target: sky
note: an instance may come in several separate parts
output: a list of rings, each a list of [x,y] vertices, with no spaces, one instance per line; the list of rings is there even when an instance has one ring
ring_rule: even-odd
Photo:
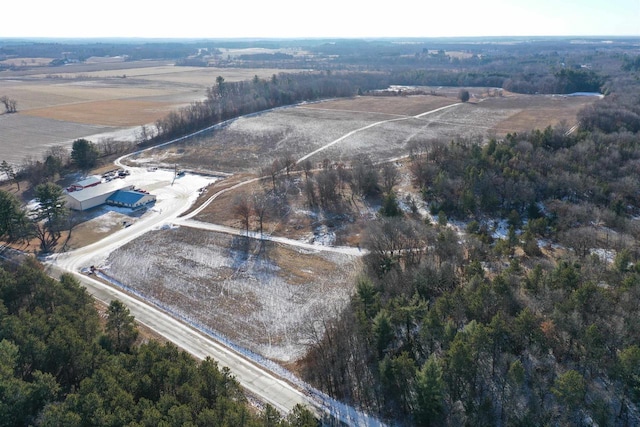
[[[0,13],[3,17],[0,27],[0,37],[64,37],[83,38],[106,37],[179,38],[338,38],[512,36],[589,36],[640,36],[640,0],[444,0],[436,2],[421,0],[368,1],[330,0],[307,2],[288,0],[246,0],[240,1],[188,0],[169,1],[155,0],[113,0],[98,2],[83,0],[30,0],[3,2]]]

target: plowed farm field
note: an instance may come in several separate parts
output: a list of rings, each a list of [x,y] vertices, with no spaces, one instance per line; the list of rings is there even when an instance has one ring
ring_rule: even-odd
[[[206,88],[214,85],[217,77],[221,76],[228,82],[251,79],[256,75],[262,78],[267,78],[280,71],[273,69],[232,69],[177,67],[169,63],[149,62],[100,61],[96,60],[85,64],[74,64],[63,67],[35,67],[30,71],[5,71],[0,74],[0,95],[16,100],[18,109],[17,114],[0,114],[0,159],[18,165],[28,157],[38,159],[52,145],[70,146],[74,139],[86,138],[95,142],[102,138],[112,138],[134,140],[139,126],[153,123],[171,112],[194,101],[203,99],[206,94]]]

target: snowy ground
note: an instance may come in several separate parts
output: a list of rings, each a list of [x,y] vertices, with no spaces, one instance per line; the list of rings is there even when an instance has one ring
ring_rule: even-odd
[[[286,362],[298,359],[306,352],[308,334],[314,321],[341,309],[353,291],[353,275],[357,268],[357,257],[328,251],[313,251],[308,248],[300,248],[269,241],[248,240],[244,237],[185,227],[174,227],[150,232],[112,253],[104,266],[107,274],[153,300],[159,300],[176,312],[213,330],[242,346],[269,358]]]

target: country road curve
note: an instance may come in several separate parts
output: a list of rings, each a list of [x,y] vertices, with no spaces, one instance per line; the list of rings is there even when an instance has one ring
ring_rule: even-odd
[[[201,177],[202,181],[184,180],[173,178],[154,184],[154,194],[159,193],[156,206],[131,225],[116,232],[93,244],[71,251],[50,256],[45,261],[48,270],[55,278],[66,272],[74,275],[92,296],[107,304],[115,298],[125,303],[138,322],[150,328],[198,358],[211,357],[221,365],[229,367],[240,384],[261,400],[285,412],[289,411],[298,403],[310,408],[319,416],[329,416],[349,426],[384,426],[382,422],[334,399],[308,386],[295,385],[277,376],[273,371],[242,354],[220,343],[210,336],[145,300],[134,296],[109,284],[85,275],[79,271],[92,265],[100,265],[111,252],[152,229],[175,223],[179,225],[235,234],[237,230],[213,224],[200,223],[191,219],[223,193],[263,178],[257,177],[242,181],[229,188],[215,193],[196,209],[184,217],[179,218],[195,201],[199,193],[198,189],[207,185],[213,179]],[[358,248],[336,248],[310,244],[280,237],[268,236],[269,240],[310,250],[324,250],[359,256],[365,254]],[[350,132],[301,158],[298,162],[343,141],[353,134],[390,121],[403,120],[413,117],[421,117],[459,104],[455,104],[412,116],[377,122]],[[130,167],[123,164],[124,159],[148,150],[174,143],[224,124],[218,124],[202,131],[120,157],[113,163],[130,171],[133,179],[143,168]],[[265,236],[251,235],[255,238],[265,238]]]

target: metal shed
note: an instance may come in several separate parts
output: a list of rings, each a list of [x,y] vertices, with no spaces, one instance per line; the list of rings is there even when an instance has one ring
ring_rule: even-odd
[[[129,190],[134,187],[131,185],[125,185],[121,182],[113,182],[109,183],[105,183],[78,191],[68,192],[65,194],[66,198],[66,205],[71,209],[81,211],[87,210],[105,203],[109,197],[119,190]]]

